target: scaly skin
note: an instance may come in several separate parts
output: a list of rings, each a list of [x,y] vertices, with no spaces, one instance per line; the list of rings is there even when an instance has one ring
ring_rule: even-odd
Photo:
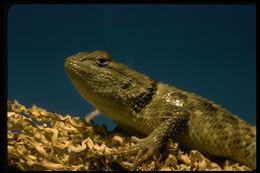
[[[65,63],[65,68],[68,75],[73,84],[83,98],[90,103],[100,111],[112,119],[123,129],[129,132],[142,134],[147,136],[139,141],[136,145],[119,150],[118,154],[132,154],[137,153],[136,164],[140,163],[153,154],[155,150],[169,138],[179,142],[182,145],[192,149],[196,149],[203,153],[215,156],[227,157],[255,169],[256,167],[256,128],[233,114],[212,102],[195,94],[168,85],[161,82],[157,82],[142,74],[137,72],[122,64],[115,62],[107,52],[101,51],[93,52],[81,52],[68,58]]]

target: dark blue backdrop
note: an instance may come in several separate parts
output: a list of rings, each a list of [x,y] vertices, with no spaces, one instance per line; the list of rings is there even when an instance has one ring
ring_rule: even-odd
[[[64,69],[65,58],[80,51],[105,50],[111,53],[116,60],[126,64],[139,71],[148,75],[153,78],[201,95],[210,99],[253,124],[256,124],[256,7],[251,5],[115,5],[15,5],[10,8],[8,15],[8,99],[15,99],[27,106],[34,104],[53,112],[83,116],[94,109],[80,97],[66,76]],[[114,125],[107,119],[101,116],[96,118],[97,123],[106,123],[111,129]]]

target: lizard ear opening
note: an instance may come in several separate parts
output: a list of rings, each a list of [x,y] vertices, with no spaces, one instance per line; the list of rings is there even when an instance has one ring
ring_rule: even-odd
[[[108,58],[101,55],[97,56],[95,59],[96,63],[100,66],[106,66],[110,63],[111,59]]]

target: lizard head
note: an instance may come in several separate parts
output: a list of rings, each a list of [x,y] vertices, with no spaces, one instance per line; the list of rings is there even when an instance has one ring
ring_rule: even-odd
[[[89,102],[102,112],[108,113],[110,111],[105,109],[121,110],[126,109],[131,109],[140,98],[144,100],[146,95],[150,96],[151,88],[153,81],[148,77],[131,69],[125,65],[121,64],[117,62],[112,59],[111,55],[104,51],[96,51],[92,52],[80,52],[75,55],[68,57],[65,62],[65,68],[68,76],[72,82],[75,87],[83,98]]]

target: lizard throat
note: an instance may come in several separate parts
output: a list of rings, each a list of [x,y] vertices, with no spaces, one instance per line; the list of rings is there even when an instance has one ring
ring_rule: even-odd
[[[157,90],[157,84],[156,82],[152,82],[150,86],[145,90],[147,91],[140,94],[136,97],[136,101],[134,103],[132,107],[132,111],[133,113],[137,113],[141,111],[148,103],[150,103],[151,100],[153,96]]]

